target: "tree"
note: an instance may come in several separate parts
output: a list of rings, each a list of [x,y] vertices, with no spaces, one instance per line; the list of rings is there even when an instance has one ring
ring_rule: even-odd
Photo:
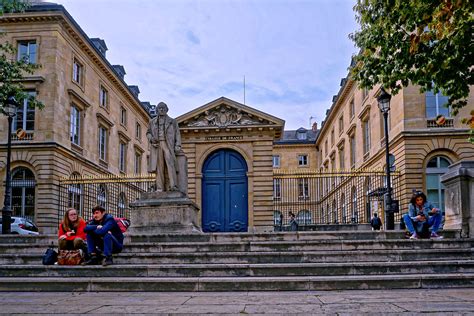
[[[473,75],[474,47],[472,37],[474,25],[474,7],[471,0],[358,0],[354,8],[356,19],[361,28],[349,36],[360,50],[354,61],[351,71],[352,78],[362,87],[371,88],[378,84],[390,90],[392,94],[398,93],[402,86],[407,86],[410,82],[420,86],[421,93],[432,89],[434,93],[440,92],[449,97],[448,105],[454,116],[466,105],[470,87],[474,82]],[[471,127],[471,142],[474,142],[474,112],[472,118],[462,120]]]
[[[41,66],[37,64],[31,64],[25,59],[18,60],[15,58],[16,54],[16,48],[9,42],[0,43],[0,112],[3,112],[3,107],[6,101],[9,96],[15,96],[16,100],[21,100],[28,99],[32,105],[41,109],[44,107],[43,103],[39,101],[30,95],[24,92],[24,88],[22,84],[25,74],[33,74],[35,70]],[[0,0],[0,16],[5,13],[20,12],[24,11],[29,5],[28,1],[10,0]],[[5,36],[5,33],[0,30],[0,39]]]

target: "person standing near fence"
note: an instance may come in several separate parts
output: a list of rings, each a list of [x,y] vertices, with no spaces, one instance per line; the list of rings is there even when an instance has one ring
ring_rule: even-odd
[[[380,231],[382,224],[381,220],[378,216],[377,213],[374,213],[373,217],[370,222],[371,226],[374,229],[372,230]]]
[[[66,209],[63,220],[60,224],[58,231],[58,244],[59,250],[77,250],[81,249],[85,246],[86,234],[84,230],[86,226],[86,222],[79,216],[77,210],[73,208]]]

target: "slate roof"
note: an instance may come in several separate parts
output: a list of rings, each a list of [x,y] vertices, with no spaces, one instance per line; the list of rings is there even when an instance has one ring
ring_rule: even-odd
[[[292,144],[315,144],[315,141],[317,136],[319,132],[319,130],[316,131],[316,132],[311,129],[306,129],[302,127],[298,128],[300,129],[294,130],[287,130],[283,132],[282,137],[278,140],[273,143],[279,145]],[[297,133],[299,132],[306,132],[307,138],[303,140],[297,138]]]

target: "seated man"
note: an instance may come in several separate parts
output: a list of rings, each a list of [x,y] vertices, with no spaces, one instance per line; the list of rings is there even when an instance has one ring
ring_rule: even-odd
[[[408,213],[403,216],[403,219],[407,229],[410,231],[411,235],[410,239],[416,239],[420,238],[420,234],[429,233],[429,229],[431,226],[431,233],[430,237],[434,239],[443,238],[437,234],[439,228],[442,220],[441,212],[430,203],[423,192],[418,191],[413,194],[410,203]]]
[[[112,215],[105,213],[105,209],[100,206],[93,207],[93,219],[89,221],[84,230],[87,234],[87,246],[90,259],[83,264],[90,265],[99,264],[98,252],[103,251],[104,258],[102,264],[104,266],[113,264],[112,254],[122,252],[124,236],[118,225]]]

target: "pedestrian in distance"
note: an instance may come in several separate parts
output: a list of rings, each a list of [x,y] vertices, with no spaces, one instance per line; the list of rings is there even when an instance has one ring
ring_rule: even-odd
[[[290,211],[289,214],[289,223],[290,231],[298,231],[298,222],[296,220],[294,213]]]
[[[370,222],[370,224],[373,230],[376,231],[380,231],[382,224],[382,222],[380,218],[378,216],[375,212]]]
[[[404,222],[411,235],[410,239],[418,239],[421,237],[426,238],[439,239],[443,237],[438,235],[438,232],[442,219],[442,215],[439,209],[435,208],[433,204],[427,200],[426,195],[420,191],[416,191],[411,198],[408,211],[403,217]],[[429,232],[429,228],[431,228],[431,235]]]
[[[85,232],[87,233],[87,246],[90,259],[83,263],[86,265],[96,265],[100,263],[101,254],[103,254],[102,266],[107,266],[113,264],[112,254],[121,252],[123,248],[124,235],[112,215],[106,213],[105,209],[100,206],[93,207],[93,219],[90,220],[85,228]]]
[[[77,210],[73,208],[68,208],[65,213],[62,221],[59,226],[58,233],[58,246],[59,250],[76,250],[83,249],[85,246],[86,234],[84,230],[86,226],[86,222],[79,216]]]

